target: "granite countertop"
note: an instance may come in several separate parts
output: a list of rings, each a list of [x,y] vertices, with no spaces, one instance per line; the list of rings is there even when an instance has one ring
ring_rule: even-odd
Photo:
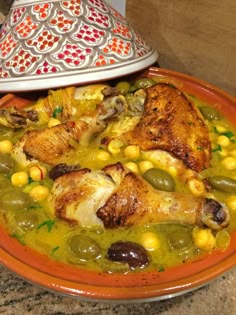
[[[231,270],[224,275],[202,288],[178,297],[161,301],[145,303],[119,304],[115,304],[88,302],[84,302],[74,298],[62,296],[56,293],[52,293],[35,285],[30,284],[19,278],[4,267],[0,265],[0,314],[13,315],[31,314],[36,315],[42,314],[47,315],[67,315],[76,314],[80,315],[84,314],[89,315],[110,315],[114,314],[131,315],[155,315],[159,314],[166,315],[174,315],[178,314],[185,315],[219,315],[234,315],[236,312],[236,269]]]

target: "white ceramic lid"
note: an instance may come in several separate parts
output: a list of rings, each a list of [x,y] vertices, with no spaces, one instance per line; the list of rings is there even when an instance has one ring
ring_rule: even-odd
[[[0,92],[10,92],[38,90],[72,85],[76,85],[115,78],[133,73],[149,67],[157,60],[158,55],[146,41],[127,23],[126,19],[104,0],[73,0],[69,1],[47,0],[15,0],[1,29],[0,36]]]

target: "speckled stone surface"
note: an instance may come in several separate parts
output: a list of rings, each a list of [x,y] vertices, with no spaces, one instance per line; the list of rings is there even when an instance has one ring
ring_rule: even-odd
[[[155,315],[159,314],[166,315],[175,315],[179,314],[184,315],[236,315],[236,269],[231,270],[219,278],[214,280],[209,284],[202,288],[178,297],[166,300],[148,303],[116,304],[85,302],[69,297],[61,296],[56,293],[52,293],[22,280],[2,266],[0,266],[0,314],[13,315],[21,315],[25,314],[40,315],[68,315],[72,314],[101,315],[110,315],[114,314],[121,315]]]

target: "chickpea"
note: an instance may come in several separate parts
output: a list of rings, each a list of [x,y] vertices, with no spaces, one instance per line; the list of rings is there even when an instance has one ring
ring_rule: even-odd
[[[219,152],[217,153],[223,157],[226,157],[228,154],[228,150],[224,148],[221,148],[221,151],[217,151]]]
[[[49,193],[49,188],[45,186],[41,185],[39,185],[32,188],[32,189],[29,194],[30,194],[30,195],[34,200],[39,202],[44,200],[48,197]]]
[[[124,151],[124,155],[129,158],[132,159],[138,159],[140,156],[140,150],[139,146],[135,145],[130,145],[126,147]]]
[[[171,166],[168,168],[168,173],[169,173],[174,177],[176,177],[178,172],[177,173],[177,169],[175,167]]]
[[[218,133],[223,133],[227,131],[227,130],[224,126],[218,125],[215,126],[215,127]]]
[[[99,151],[97,155],[97,158],[101,161],[106,161],[110,159],[110,154],[106,151]]]
[[[148,170],[154,167],[154,165],[151,161],[145,160],[146,161],[141,161],[139,164],[139,166],[141,173],[144,173]]]
[[[128,162],[125,164],[125,168],[126,167],[132,171],[132,172],[136,173],[140,172],[139,171],[137,164],[133,162]]]
[[[147,233],[142,234],[140,241],[141,245],[147,250],[152,251],[156,250],[160,248],[160,241],[158,237],[155,233],[149,232],[145,232]]]
[[[18,172],[14,173],[11,177],[11,182],[13,186],[17,187],[21,187],[27,184],[29,178],[27,173],[22,171],[23,172]]]
[[[12,149],[13,149],[13,145],[11,141],[9,140],[2,140],[4,141],[0,141],[0,153],[2,153],[6,154],[11,153]]]
[[[51,117],[48,122],[48,127],[50,128],[57,125],[61,124],[61,121],[58,119]]]
[[[32,180],[36,181],[40,181],[44,179],[45,178],[47,173],[47,169],[44,166],[40,165],[36,165],[32,166],[29,170],[29,175],[32,179]]]
[[[192,233],[193,240],[196,247],[203,250],[208,251],[214,248],[216,243],[215,238],[212,233],[210,229],[203,229],[195,228]]]
[[[224,135],[221,135],[217,137],[217,141],[216,141],[218,145],[222,146],[223,147],[227,147],[230,143],[230,139]]]
[[[201,196],[205,194],[206,192],[205,187],[202,181],[196,179],[192,179],[188,181],[188,184],[187,182],[189,188],[193,195],[197,196]]]
[[[236,158],[236,149],[235,149],[231,151],[228,153],[232,156]]]
[[[120,153],[121,151],[122,146],[124,146],[124,144],[122,140],[118,139],[113,139],[113,141],[112,139],[108,145],[108,150],[111,154],[115,155]]]
[[[224,168],[228,170],[232,170],[236,169],[236,158],[234,157],[233,157],[227,156],[229,157],[224,158],[221,162]]]
[[[236,211],[236,195],[232,195],[226,198],[226,203],[229,208],[233,211]]]

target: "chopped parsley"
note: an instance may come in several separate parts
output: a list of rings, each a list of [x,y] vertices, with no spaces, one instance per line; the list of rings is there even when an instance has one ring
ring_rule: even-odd
[[[222,151],[222,148],[219,144],[216,148],[212,149],[212,152]]]
[[[164,272],[165,270],[166,269],[162,266],[160,266],[158,272]]]
[[[38,225],[36,229],[38,230],[45,226],[47,227],[49,233],[51,231],[55,223],[55,220],[47,220]]]
[[[57,118],[59,114],[61,114],[63,111],[63,107],[59,107],[55,108],[55,110],[53,112],[52,116],[53,118]]]
[[[52,256],[60,247],[61,246],[57,246],[53,248],[52,249],[50,253]]]
[[[10,237],[17,239],[19,242],[20,243],[23,245],[25,245],[25,243],[19,235],[15,233],[16,234],[11,234]]]
[[[233,137],[234,135],[231,131],[227,131],[229,132],[225,132],[221,134],[224,135],[228,138],[229,138],[229,139]]]

